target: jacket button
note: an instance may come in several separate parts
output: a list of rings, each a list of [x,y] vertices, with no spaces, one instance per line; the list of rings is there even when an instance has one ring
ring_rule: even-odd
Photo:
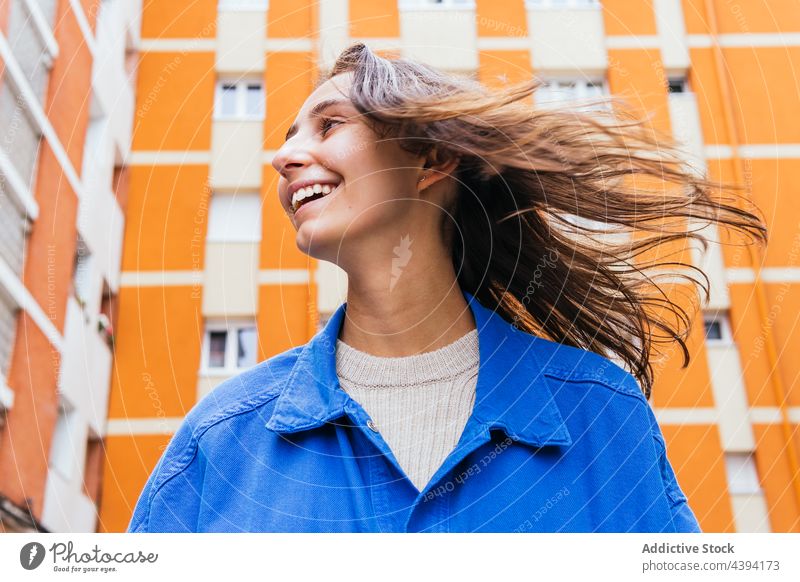
[[[367,420],[367,424],[368,428],[374,432],[378,432],[378,430],[375,424],[372,419]]]

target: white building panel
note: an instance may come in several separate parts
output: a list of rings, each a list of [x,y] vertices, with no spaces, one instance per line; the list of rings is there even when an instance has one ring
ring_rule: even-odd
[[[474,9],[416,10],[409,9],[400,11],[400,26],[403,55],[449,71],[462,71],[471,72],[477,69],[478,61],[476,15]]]
[[[255,71],[263,71],[265,61],[264,40],[266,33],[266,17],[264,11],[223,11],[218,13],[217,26],[217,40],[216,67],[219,72],[228,73],[245,73]]]
[[[531,44],[532,63],[535,71],[555,74],[578,72],[585,74],[603,73],[607,67],[607,57],[601,8],[593,9],[529,9],[527,13],[528,27]]]
[[[242,188],[260,190],[262,181],[263,168],[262,164],[263,134],[263,121],[259,120],[248,121],[236,120],[226,121],[218,120],[213,122],[212,137],[211,184],[214,189],[238,189]]]

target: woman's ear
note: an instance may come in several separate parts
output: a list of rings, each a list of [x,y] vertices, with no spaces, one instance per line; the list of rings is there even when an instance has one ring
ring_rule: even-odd
[[[424,163],[422,171],[418,179],[418,185],[421,190],[429,187],[439,181],[451,175],[458,166],[460,159],[458,156],[449,156],[443,160],[437,159],[437,152],[434,150]]]

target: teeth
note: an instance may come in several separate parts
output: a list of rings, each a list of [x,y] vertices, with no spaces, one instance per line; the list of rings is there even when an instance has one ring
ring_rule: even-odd
[[[295,212],[298,208],[301,201],[315,194],[323,193],[323,195],[328,194],[339,185],[321,184],[318,183],[296,190],[292,197],[292,206]]]

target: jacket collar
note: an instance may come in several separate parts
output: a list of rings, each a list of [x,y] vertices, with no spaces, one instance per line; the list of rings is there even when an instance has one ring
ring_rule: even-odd
[[[493,311],[483,306],[470,293],[462,291],[475,319],[478,331],[480,366],[477,380],[475,404],[470,422],[480,424],[487,428],[500,428],[511,438],[536,446],[551,444],[570,445],[572,440],[556,403],[538,351],[545,340],[519,330]],[[279,394],[272,414],[265,426],[273,431],[290,433],[314,428],[345,414],[345,406],[350,398],[340,386],[336,372],[335,347],[346,311],[346,302],[335,311],[324,327],[302,349]]]

